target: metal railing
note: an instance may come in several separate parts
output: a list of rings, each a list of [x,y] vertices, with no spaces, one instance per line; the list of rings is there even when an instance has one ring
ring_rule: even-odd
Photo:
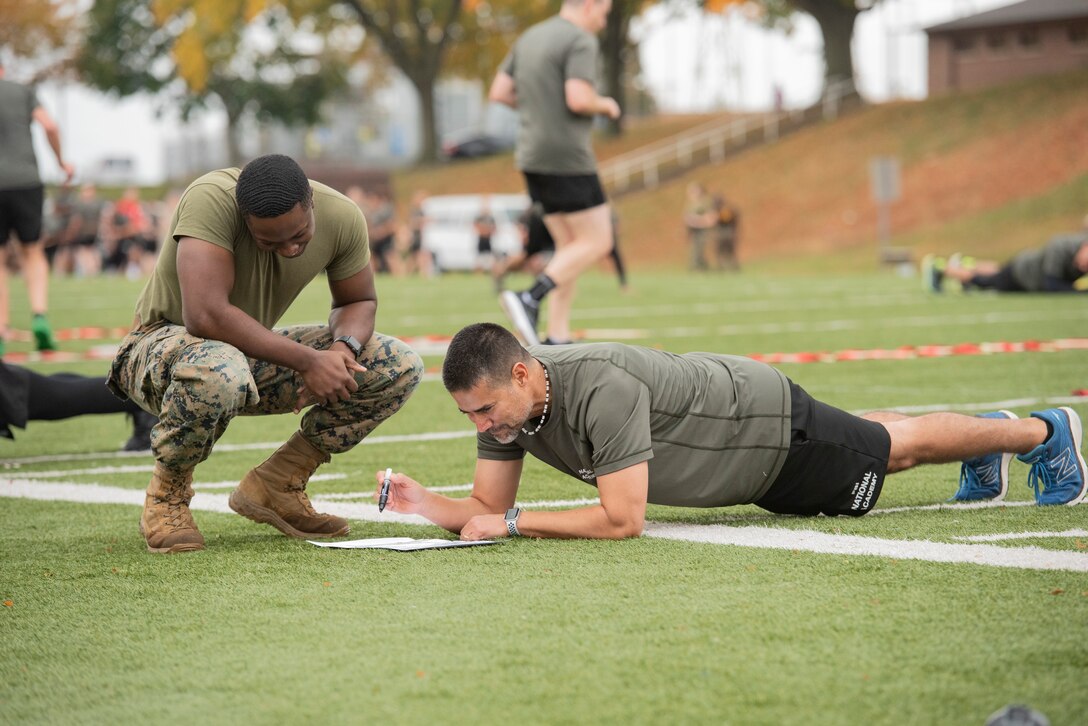
[[[663,176],[692,167],[697,161],[716,163],[724,160],[727,153],[757,143],[767,143],[777,140],[782,130],[795,128],[818,119],[828,120],[836,118],[841,112],[844,100],[856,95],[853,82],[847,79],[828,83],[819,103],[809,108],[763,114],[759,118],[746,117],[728,121],[714,120],[669,138],[661,140],[611,159],[600,165],[598,173],[602,183],[613,193],[618,193],[657,186]]]

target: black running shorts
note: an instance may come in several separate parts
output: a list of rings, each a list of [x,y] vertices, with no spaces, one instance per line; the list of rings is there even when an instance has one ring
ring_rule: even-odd
[[[886,474],[891,442],[888,432],[882,424],[860,418],[816,400],[791,381],[791,445],[782,469],[769,490],[755,504],[774,513],[814,516],[818,514],[860,516],[875,507]]]
[[[543,206],[544,214],[563,213],[574,213],[602,205],[607,201],[597,174],[577,175],[555,175],[524,172],[530,198]]]
[[[1011,265],[1005,265],[996,273],[985,275],[976,274],[964,287],[975,287],[983,289],[990,289],[1002,292],[1022,292],[1027,291],[1017,280],[1013,274]]]
[[[0,190],[0,244],[6,243],[10,235],[14,231],[19,240],[24,243],[38,242],[42,235],[44,192],[44,186],[38,186],[33,188]]]

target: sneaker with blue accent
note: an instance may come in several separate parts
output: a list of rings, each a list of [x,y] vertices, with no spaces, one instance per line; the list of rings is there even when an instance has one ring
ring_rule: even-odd
[[[1032,413],[1031,416],[1049,422],[1054,430],[1047,440],[1028,453],[1017,455],[1018,459],[1031,465],[1028,483],[1034,490],[1037,505],[1075,505],[1083,501],[1088,490],[1088,469],[1080,450],[1083,434],[1080,418],[1069,406]]]
[[[949,501],[972,501],[985,500],[1000,501],[1004,499],[1007,492],[1009,466],[1014,454],[997,452],[962,461],[959,488]],[[1019,418],[1013,413],[1006,410],[979,414],[979,418],[1002,419],[1010,420]]]

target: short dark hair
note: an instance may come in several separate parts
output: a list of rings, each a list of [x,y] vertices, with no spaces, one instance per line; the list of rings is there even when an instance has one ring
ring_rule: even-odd
[[[312,188],[309,180],[297,162],[285,155],[271,154],[253,159],[244,167],[237,182],[235,194],[239,209],[243,217],[251,216],[261,218],[278,217],[289,212],[300,203],[304,209],[312,205]]]
[[[457,333],[450,342],[443,365],[442,374],[443,383],[448,392],[464,391],[472,388],[483,380],[493,384],[505,384],[509,382],[512,367],[518,361],[529,363],[533,358],[511,333],[501,326],[491,323],[478,323],[467,326]]]

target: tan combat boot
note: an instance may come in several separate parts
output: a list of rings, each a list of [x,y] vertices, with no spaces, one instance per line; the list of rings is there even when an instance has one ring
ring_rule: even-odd
[[[147,543],[148,551],[158,553],[177,553],[204,549],[204,538],[197,528],[188,506],[193,494],[191,472],[181,476],[171,475],[157,464],[146,492],[145,505],[141,518],[139,528]]]
[[[329,461],[331,456],[317,449],[297,431],[287,442],[262,464],[247,473],[229,499],[229,506],[236,512],[256,522],[269,524],[285,534],[299,538],[335,537],[348,533],[349,527],[346,519],[316,512],[305,493],[306,484],[318,466]]]

